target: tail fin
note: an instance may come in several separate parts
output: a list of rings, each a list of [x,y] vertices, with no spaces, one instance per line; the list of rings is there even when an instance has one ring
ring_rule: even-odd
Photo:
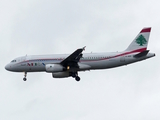
[[[147,47],[149,39],[151,28],[150,27],[148,28],[143,28],[137,36],[128,47],[126,50],[127,51],[134,51],[141,52],[147,49]]]

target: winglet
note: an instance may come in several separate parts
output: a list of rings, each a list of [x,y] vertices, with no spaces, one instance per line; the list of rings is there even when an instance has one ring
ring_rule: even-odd
[[[81,49],[85,50],[86,46],[85,46]]]

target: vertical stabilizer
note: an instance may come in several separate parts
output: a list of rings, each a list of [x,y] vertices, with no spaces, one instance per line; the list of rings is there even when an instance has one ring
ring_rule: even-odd
[[[147,28],[143,28],[137,36],[128,47],[126,50],[127,51],[134,51],[141,52],[147,49],[147,47],[148,43],[151,30],[151,27]]]

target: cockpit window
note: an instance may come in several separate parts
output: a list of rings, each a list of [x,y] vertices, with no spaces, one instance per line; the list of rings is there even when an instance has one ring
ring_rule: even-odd
[[[12,60],[11,62],[16,62],[16,60]]]

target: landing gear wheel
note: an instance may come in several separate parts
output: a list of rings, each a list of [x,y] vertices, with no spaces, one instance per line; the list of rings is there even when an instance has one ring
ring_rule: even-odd
[[[78,73],[76,72],[71,72],[70,75],[71,76],[74,78],[76,78],[77,75],[78,77]]]
[[[80,81],[80,77],[78,76],[76,76],[75,79],[76,81]]]
[[[24,81],[28,80],[26,79],[28,78],[23,78]]]
[[[26,81],[27,80],[26,75],[27,77],[27,72],[24,72],[24,76],[23,80]]]
[[[72,74],[72,77],[75,78],[76,76],[76,74]]]

